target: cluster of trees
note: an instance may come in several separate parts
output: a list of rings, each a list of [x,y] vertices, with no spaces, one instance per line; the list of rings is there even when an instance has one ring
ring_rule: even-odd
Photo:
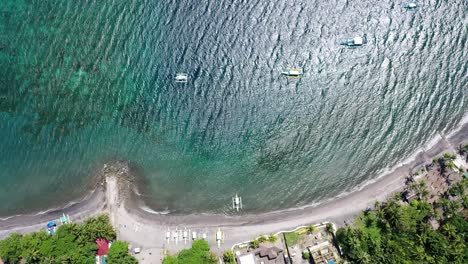
[[[116,239],[116,233],[111,224],[107,215],[102,215],[89,219],[84,224],[77,224],[73,223],[60,226],[53,235],[48,234],[45,230],[25,235],[14,233],[4,240],[0,242],[0,257],[4,262],[9,264],[22,263],[65,263],[94,264],[97,248],[96,239],[103,238],[110,241]],[[111,247],[108,256],[108,264],[136,264],[137,260],[128,254],[128,245],[124,242],[116,241]]]
[[[129,246],[127,242],[121,241],[115,241],[110,248],[109,252],[108,253],[107,263],[112,264],[137,264],[138,262],[134,257],[129,254],[128,249]]]
[[[163,261],[163,264],[214,264],[218,263],[216,255],[210,251],[210,247],[207,241],[203,240],[195,240],[192,245],[191,249],[185,249],[181,251],[176,255],[171,256],[171,255],[167,256]]]
[[[445,153],[443,156],[438,159],[436,159],[436,162],[439,166],[441,174],[445,174],[449,168],[450,169],[453,170],[455,167],[454,160],[456,159],[456,155],[454,154],[449,153]],[[433,162],[434,164],[434,161]]]
[[[422,196],[408,204],[403,203],[397,196],[383,204],[376,203],[375,211],[368,210],[356,219],[354,225],[341,228],[337,231],[337,239],[344,252],[346,258],[354,263],[468,263],[468,230],[466,194],[468,187],[468,180],[464,179],[450,188],[443,198],[433,204],[428,204]]]

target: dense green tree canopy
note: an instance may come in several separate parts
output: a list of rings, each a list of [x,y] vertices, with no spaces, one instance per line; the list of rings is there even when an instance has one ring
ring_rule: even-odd
[[[217,260],[216,256],[211,252],[210,253],[210,248],[208,242],[204,240],[197,240],[192,243],[192,248],[183,250],[179,252],[178,256],[167,256],[162,263],[167,264],[216,264]]]
[[[376,203],[375,211],[366,211],[356,219],[353,226],[347,226],[338,230],[336,235],[338,242],[343,249],[346,258],[353,263],[468,263],[468,233],[467,208],[462,206],[459,200],[464,194],[465,179],[448,191],[447,197],[441,199],[434,205],[428,204],[423,197],[408,204],[402,202],[395,199],[390,200],[382,204]],[[439,227],[430,224],[438,222]]]
[[[121,241],[117,241],[112,244],[112,245],[108,254],[108,263],[111,264],[135,264],[139,262],[132,256],[128,254],[128,243]]]
[[[104,238],[108,240],[114,240],[116,237],[116,233],[110,223],[107,215],[102,215],[87,220],[84,224],[66,224],[59,227],[54,235],[50,235],[45,231],[41,231],[25,235],[14,233],[6,239],[0,242],[0,258],[8,264],[25,263],[61,263],[94,264],[97,250],[96,238]],[[111,248],[109,255],[109,260],[112,252],[112,260],[107,263],[111,263],[133,264],[138,262],[133,257],[128,254],[128,246],[125,242],[116,241]]]

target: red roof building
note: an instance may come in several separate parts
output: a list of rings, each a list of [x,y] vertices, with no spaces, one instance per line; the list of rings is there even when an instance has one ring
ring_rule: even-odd
[[[99,238],[101,239],[97,239],[96,242],[98,246],[97,256],[104,256],[108,254],[109,250],[109,242],[105,239]]]

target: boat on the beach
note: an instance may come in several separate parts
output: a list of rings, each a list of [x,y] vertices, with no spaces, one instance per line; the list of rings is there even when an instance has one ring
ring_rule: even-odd
[[[175,82],[178,83],[186,83],[188,80],[188,74],[186,73],[177,73],[175,77]]]
[[[167,243],[169,243],[171,235],[170,229],[169,228],[166,232],[166,239]]]
[[[301,76],[302,74],[303,76],[303,72],[301,68],[294,68],[290,67],[288,68],[282,72],[282,74],[288,76],[286,77],[296,78]]]
[[[224,241],[224,234],[219,227],[216,233],[216,239],[218,248],[220,248],[222,242],[223,243]]]
[[[70,216],[68,215],[66,216],[63,212],[62,217],[60,217],[60,220],[61,224],[66,224],[71,222]]]
[[[415,2],[410,2],[406,3],[403,7],[407,9],[416,9],[418,6],[419,5]]]
[[[365,44],[367,44],[367,34],[365,34],[361,37],[362,36],[357,36],[352,38],[348,38],[347,40],[340,43],[340,45],[342,45],[350,47],[356,47],[361,46]]]
[[[52,235],[53,234],[55,233],[57,226],[56,222],[54,221],[50,221],[49,223],[48,221],[47,228],[47,232]]]
[[[241,210],[243,206],[242,202],[242,198],[240,197],[236,194],[235,197],[232,198],[232,204],[234,210],[235,208],[238,212],[240,208]]]

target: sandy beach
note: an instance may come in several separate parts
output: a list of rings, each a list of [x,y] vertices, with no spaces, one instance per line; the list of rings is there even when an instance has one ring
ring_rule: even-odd
[[[261,234],[269,234],[282,230],[290,230],[298,226],[327,221],[334,222],[337,226],[341,226],[365,209],[372,206],[376,200],[383,201],[393,193],[402,189],[405,184],[405,178],[418,168],[431,161],[435,157],[447,151],[454,152],[457,146],[468,141],[468,123],[460,126],[448,135],[440,135],[434,144],[426,149],[422,148],[405,162],[397,165],[385,174],[372,181],[363,184],[354,191],[324,202],[319,205],[258,214],[241,215],[234,217],[222,215],[199,214],[195,215],[171,215],[153,214],[141,209],[141,201],[137,200],[134,195],[137,184],[132,180],[130,171],[123,161],[104,166],[101,172],[102,180],[98,181],[96,189],[80,201],[65,208],[53,210],[37,214],[13,216],[0,219],[0,239],[4,238],[13,232],[28,233],[45,228],[45,223],[53,219],[57,219],[64,213],[70,215],[73,221],[81,221],[87,217],[102,213],[109,213],[112,221],[118,232],[118,238],[129,242],[132,247],[141,247],[142,252],[137,255],[141,263],[161,263],[163,251],[175,252],[184,248],[190,247],[190,242],[186,243],[180,241],[177,245],[172,241],[165,241],[166,230],[184,229],[206,233],[214,251],[219,253],[237,243],[250,240]],[[219,228],[225,233],[225,241],[218,250],[213,233]]]

